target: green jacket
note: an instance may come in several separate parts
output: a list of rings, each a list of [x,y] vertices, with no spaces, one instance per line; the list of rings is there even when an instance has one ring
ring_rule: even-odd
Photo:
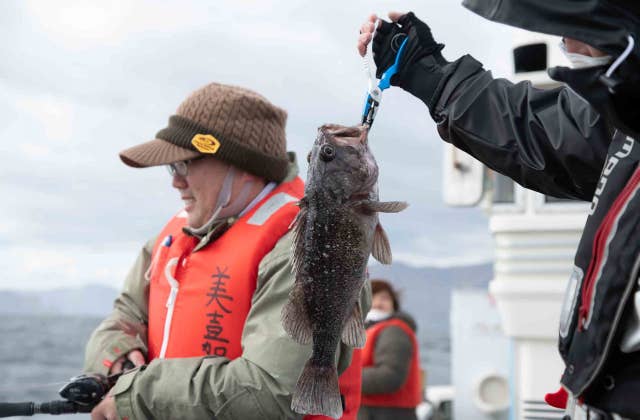
[[[285,419],[302,417],[290,410],[291,397],[300,372],[311,353],[311,345],[300,345],[288,336],[281,325],[280,312],[294,283],[290,259],[291,255],[292,235],[288,233],[280,239],[272,251],[265,256],[258,266],[257,288],[252,297],[252,305],[242,333],[243,355],[235,360],[219,357],[203,357],[154,360],[147,367],[135,369],[120,378],[113,390],[119,416],[131,419],[202,419],[206,418],[229,419]],[[104,361],[112,361],[134,349],[147,353],[147,336],[146,332],[149,285],[144,275],[149,267],[154,240],[146,244],[128,275],[122,292],[115,302],[113,313],[95,329],[87,345],[84,370],[88,372],[108,373]],[[350,363],[352,350],[341,343],[337,356],[338,371],[342,372]],[[370,288],[367,283],[361,294],[362,313],[367,314],[370,307]],[[207,235],[195,250],[201,249],[211,243],[211,235]],[[297,175],[297,169],[292,162],[287,180]]]

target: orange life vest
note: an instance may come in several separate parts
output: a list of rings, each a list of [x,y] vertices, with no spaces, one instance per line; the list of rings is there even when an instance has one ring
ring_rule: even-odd
[[[300,177],[292,181],[280,184],[253,208],[239,219],[219,238],[200,250],[192,252],[199,240],[182,232],[187,217],[179,214],[170,221],[159,236],[154,247],[150,276],[148,341],[149,345],[149,359],[215,355],[234,359],[242,354],[241,335],[256,286],[258,265],[265,255],[272,250],[278,240],[287,232],[292,221],[299,209],[295,203],[303,196],[304,186]]]
[[[419,361],[419,349],[416,337],[414,332],[404,321],[394,318],[377,323],[367,329],[367,338],[365,346],[363,350],[362,359],[363,367],[366,367],[375,365],[374,357],[376,340],[381,331],[387,327],[394,326],[401,328],[411,339],[413,349],[407,378],[401,388],[393,393],[383,394],[362,394],[362,405],[368,406],[414,408],[422,401],[422,396]]]
[[[186,215],[178,214],[165,226],[154,246],[149,274],[150,278],[148,343],[149,349],[149,361],[157,357],[171,358],[215,355],[234,359],[242,355],[241,336],[256,286],[258,265],[265,255],[272,250],[276,243],[287,231],[299,208],[295,203],[301,198],[304,192],[304,185],[300,177],[292,181],[280,184],[250,211],[234,223],[231,228],[219,238],[202,249],[192,253],[199,240],[183,233],[182,229],[186,224]],[[360,351],[355,349],[351,364],[339,378],[340,392],[344,397],[346,406],[342,419],[355,420],[360,405],[361,371]],[[305,419],[326,419],[322,416],[305,416]]]

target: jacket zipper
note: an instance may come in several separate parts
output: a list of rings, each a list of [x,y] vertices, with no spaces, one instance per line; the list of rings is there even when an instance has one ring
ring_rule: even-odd
[[[636,258],[622,299],[618,307],[603,351],[595,370],[582,387],[575,395],[578,396],[582,394],[593,382],[600,373],[609,354],[613,340],[616,335],[617,327],[621,320],[627,302],[631,293],[634,289],[638,281],[640,274],[640,253]]]
[[[579,310],[578,327],[580,331],[587,329],[590,322],[590,317],[593,306],[595,300],[593,295],[597,279],[601,271],[604,255],[608,247],[608,240],[613,226],[617,224],[620,215],[620,211],[628,202],[630,197],[635,193],[640,181],[640,169],[636,169],[629,182],[611,208],[596,233],[592,253],[592,259],[588,269],[587,276],[582,287],[582,291],[581,304]]]

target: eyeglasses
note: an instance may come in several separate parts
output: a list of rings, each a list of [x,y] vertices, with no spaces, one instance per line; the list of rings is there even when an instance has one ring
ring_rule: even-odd
[[[188,174],[188,168],[189,164],[195,161],[202,159],[205,156],[195,157],[197,158],[171,163],[166,165],[167,169],[169,173],[172,177],[176,175],[183,177],[186,177]]]

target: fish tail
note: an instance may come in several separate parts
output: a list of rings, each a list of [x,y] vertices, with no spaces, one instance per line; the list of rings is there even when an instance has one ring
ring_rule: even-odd
[[[326,367],[313,365],[310,359],[305,365],[297,383],[296,389],[294,393],[291,405],[292,410],[301,414],[322,414],[337,419],[341,417],[343,413],[342,400],[340,394],[337,369],[332,366]]]

